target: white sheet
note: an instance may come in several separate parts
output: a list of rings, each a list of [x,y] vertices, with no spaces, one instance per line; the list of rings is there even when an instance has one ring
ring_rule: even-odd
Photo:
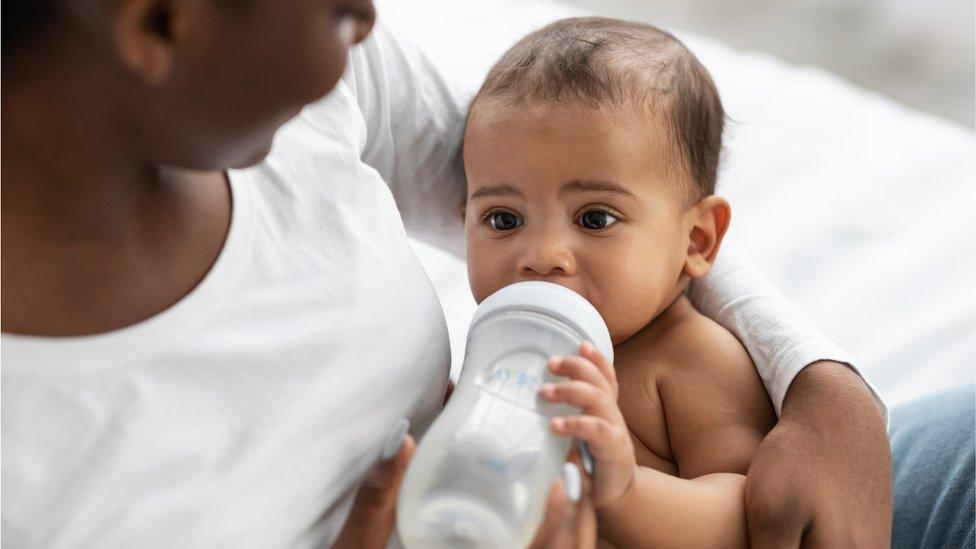
[[[732,230],[737,241],[800,308],[852,355],[889,404],[956,385],[973,383],[976,360],[976,239],[974,235],[974,136],[971,131],[905,108],[817,69],[790,66],[764,54],[737,52],[710,39],[678,32],[714,75],[729,116],[725,159],[718,190],[734,204]],[[578,9],[547,0],[501,0],[470,2],[446,0],[386,1],[377,1],[382,19],[423,46],[472,95],[490,64],[521,35],[554,19],[581,13]],[[451,332],[456,376],[472,304],[462,264],[451,257],[418,243],[417,249],[442,299]]]

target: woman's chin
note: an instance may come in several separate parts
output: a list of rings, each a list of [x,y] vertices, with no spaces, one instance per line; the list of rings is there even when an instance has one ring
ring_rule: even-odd
[[[250,167],[260,163],[267,157],[271,150],[273,142],[273,140],[268,140],[268,142],[259,149],[255,150],[249,155],[244,157],[238,161],[232,163],[228,167],[231,169],[242,169]]]
[[[272,150],[275,135],[283,126],[302,112],[304,106],[299,106],[288,110],[279,117],[272,126],[267,135],[257,142],[250,148],[250,152],[239,157],[228,163],[227,168],[232,169],[241,169],[253,166],[263,161]]]

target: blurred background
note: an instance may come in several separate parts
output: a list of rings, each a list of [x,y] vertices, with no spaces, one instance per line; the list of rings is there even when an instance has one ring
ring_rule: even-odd
[[[974,90],[976,86],[976,3],[972,0],[574,0],[567,1],[572,4],[603,15],[640,20],[670,29],[679,29],[717,38],[737,49],[763,51],[793,64],[818,66],[862,87],[879,92],[905,105],[938,115],[970,128],[974,127]]]

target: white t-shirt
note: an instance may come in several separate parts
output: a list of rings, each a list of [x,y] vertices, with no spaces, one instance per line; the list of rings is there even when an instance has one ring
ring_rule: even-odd
[[[200,285],[175,306],[144,322],[104,335],[70,338],[2,336],[2,542],[11,547],[243,547],[266,548],[323,546],[338,534],[361,476],[378,460],[384,440],[402,416],[411,419],[413,434],[421,435],[440,409],[450,362],[448,335],[436,294],[408,242],[404,224],[417,237],[458,252],[463,244],[460,213],[464,192],[459,150],[466,101],[420,53],[379,26],[370,39],[352,51],[349,69],[335,91],[283,127],[267,160],[255,168],[230,173],[233,210],[229,236],[216,263]],[[742,261],[730,257],[727,283],[710,277],[691,293],[698,305],[734,330],[750,350],[778,408],[794,374],[814,359],[847,360],[842,353],[795,315],[779,313],[786,302],[773,290],[743,275]],[[757,320],[776,335],[767,338],[752,329]],[[736,297],[759,292],[764,300],[740,300]]]

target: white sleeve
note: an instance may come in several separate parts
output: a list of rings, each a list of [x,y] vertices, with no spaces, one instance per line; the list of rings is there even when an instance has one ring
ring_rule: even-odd
[[[726,243],[709,274],[691,284],[688,295],[698,310],[732,332],[744,344],[758,371],[779,416],[788,389],[796,375],[805,367],[817,361],[828,360],[845,364],[861,375],[849,356],[806,318],[795,305],[779,292],[762,272],[744,254],[730,243]],[[865,379],[887,422],[887,408],[871,384]]]
[[[378,171],[391,189],[408,232],[412,236],[463,257],[464,245],[462,214],[466,190],[461,154],[461,145],[470,93],[464,93],[415,45],[396,35],[382,24],[377,24],[369,38],[351,51],[349,68],[344,79],[355,95],[366,126],[366,141],[362,150],[362,161]]]

